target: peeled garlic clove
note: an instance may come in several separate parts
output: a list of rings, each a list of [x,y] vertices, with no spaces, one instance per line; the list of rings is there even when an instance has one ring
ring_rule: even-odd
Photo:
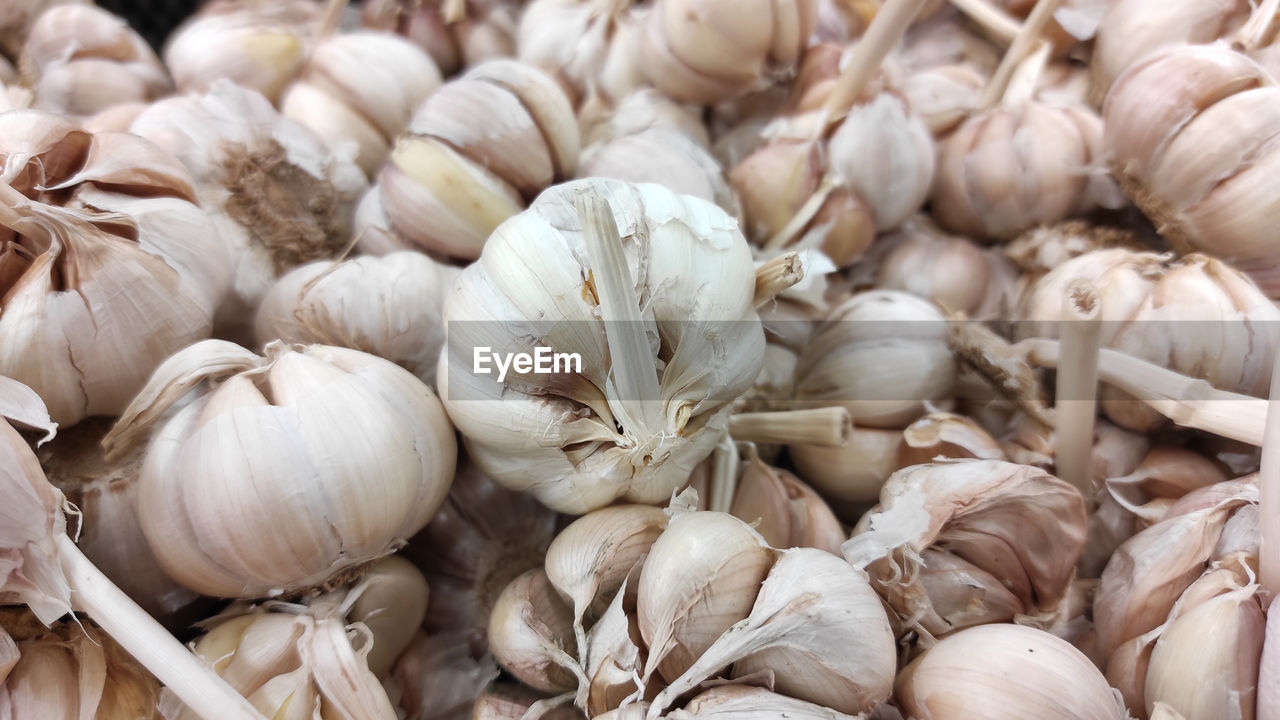
[[[776,548],[813,547],[839,554],[839,548],[846,536],[834,514],[817,493],[788,472],[770,467],[757,458],[752,456],[739,482],[730,511],[735,516],[749,523],[755,523],[755,527],[768,544]]]
[[[746,617],[755,601],[757,592],[774,561],[773,553],[761,537],[743,521],[725,513],[694,512],[676,516],[653,545],[642,569],[638,584],[637,609],[641,633],[650,651],[643,675],[648,678],[656,669],[668,682],[679,676],[730,626]]]
[[[295,269],[278,280],[267,293],[258,309],[254,335],[262,346],[277,338],[294,343],[323,343],[356,349],[394,361],[428,384],[434,383],[437,364],[444,341],[445,330],[442,319],[444,297],[458,271],[415,252],[399,252],[379,257],[359,257],[339,262],[319,261]]]
[[[960,720],[977,711],[994,720],[1035,717],[1047,720],[1121,720],[1128,715],[1103,676],[1079,650],[1048,633],[1019,625],[997,624],[966,629],[944,639],[901,671],[895,684],[895,696],[901,709],[918,720]],[[973,689],[980,686],[986,696],[979,711],[973,700]]]
[[[526,572],[506,586],[494,606],[490,620],[488,641],[490,650],[499,664],[526,685],[546,693],[561,693],[579,687],[581,671],[571,654],[574,641],[573,615],[571,609],[561,601],[545,572],[540,569]]]
[[[167,420],[155,435],[142,471],[138,519],[158,561],[179,582],[211,596],[254,597],[319,586],[390,551],[427,523],[446,493],[457,455],[451,426],[430,389],[404,370],[387,361],[354,350],[314,345],[293,350],[273,344],[266,359],[224,341],[207,341],[187,348],[164,363],[104,441],[110,457],[141,441],[161,413],[203,379],[213,380],[205,391]],[[359,419],[359,433],[350,421],[333,422],[338,417]],[[233,500],[254,497],[251,508]],[[203,459],[216,455],[221,460],[213,465]],[[194,472],[202,482],[187,482]]]

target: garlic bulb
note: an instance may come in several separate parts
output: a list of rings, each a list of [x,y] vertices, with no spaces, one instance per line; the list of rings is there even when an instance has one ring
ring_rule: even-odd
[[[1270,210],[1280,199],[1265,178],[1280,157],[1268,143],[1280,122],[1265,111],[1280,94],[1271,76],[1253,61],[1222,44],[1203,46],[1176,46],[1158,52],[1134,64],[1115,82],[1104,106],[1106,147],[1115,173],[1126,192],[1176,248],[1184,252],[1200,250],[1232,263],[1237,268],[1251,274],[1270,298],[1280,293],[1280,274],[1276,270],[1276,250],[1268,220]],[[1197,82],[1168,85],[1169,77],[1195,77]],[[1222,127],[1232,127],[1231,134],[1222,134]]]
[[[575,103],[602,96],[606,101],[618,102],[645,83],[640,66],[639,47],[643,30],[631,0],[531,0],[520,15],[517,42],[519,59],[548,73],[570,92]]]
[[[368,0],[361,4],[361,21],[367,27],[394,32],[405,37],[428,53],[443,74],[451,75],[462,69],[492,58],[514,56],[516,47],[515,38],[521,3],[511,0],[466,0],[462,2],[445,2],[441,0]]]
[[[0,711],[7,720],[42,720],[46,718],[95,718],[99,720],[160,720],[157,704],[160,694],[159,683],[114,641],[91,624],[79,622],[58,623],[48,630],[25,610],[6,608],[0,611]]]
[[[915,630],[925,638],[942,636],[969,625],[1012,621],[1015,614],[1032,614],[1055,608],[1066,593],[1085,540],[1086,524],[1085,504],[1076,488],[1036,468],[994,460],[960,460],[908,467],[891,475],[882,490],[880,505],[862,517],[842,551],[853,567],[866,568],[876,589],[895,613],[902,633]]]
[[[219,324],[234,332],[252,321],[252,312],[271,282],[280,274],[301,263],[337,255],[351,239],[351,214],[366,184],[362,173],[349,156],[329,150],[313,132],[278,114],[262,95],[219,80],[206,95],[169,98],[154,104],[135,119],[130,131],[156,143],[182,161],[194,177],[201,205],[211,212],[216,227],[235,254],[236,267],[230,300],[220,310]]]
[[[765,86],[778,76],[785,76],[794,71],[816,23],[817,0],[750,0],[746,5],[740,0],[656,0],[645,15],[639,48],[640,68],[650,84],[677,100],[705,105],[735,98]]]
[[[26,40],[31,26],[45,10],[55,6],[76,3],[88,4],[83,0],[14,0],[6,3],[0,13],[0,49],[7,57],[18,57]]]
[[[20,65],[24,81],[35,93],[37,108],[65,115],[91,115],[121,103],[151,101],[173,92],[173,84],[157,56],[147,43],[120,18],[95,6],[75,4],[53,7],[41,14],[31,28],[20,58]]]
[[[267,3],[248,3],[237,0],[217,0],[203,6],[200,11],[189,18],[170,35],[163,50],[164,63],[169,69],[180,93],[207,93],[223,79],[262,94],[274,103],[305,62],[315,30],[321,21],[319,4],[306,0],[289,0]]]
[[[0,193],[0,223],[8,229],[0,244],[0,371],[38,391],[58,424],[69,426],[89,415],[120,413],[154,368],[168,355],[209,335],[214,311],[223,298],[230,276],[230,260],[208,217],[196,204],[190,176],[175,160],[150,143],[131,135],[112,133],[90,135],[54,115],[36,111],[16,111],[0,115],[0,154],[5,168]]]
[[[1217,388],[1257,395],[1264,394],[1269,383],[1272,363],[1280,337],[1280,312],[1248,278],[1220,261],[1200,255],[1190,255],[1174,262],[1163,256],[1120,249],[1092,251],[1061,264],[1030,287],[1021,305],[1022,320],[1017,329],[1024,336],[1057,336],[1062,315],[1062,299],[1071,283],[1085,279],[1097,290],[1101,323],[1100,344],[1151,361],[1178,372],[1203,378]],[[1114,423],[1143,432],[1159,424],[1163,418],[1132,397],[1104,387],[1101,408]]]
[[[444,297],[458,271],[417,253],[405,251],[379,257],[359,257],[339,262],[321,260],[295,269],[278,280],[267,293],[259,307],[255,324],[255,338],[262,346],[278,338],[292,343],[317,343],[357,349],[396,362],[429,385],[435,382],[436,366],[444,340],[445,330],[442,320]]]
[[[550,508],[580,514],[616,501],[659,503],[687,482],[691,471],[724,437],[733,400],[751,386],[763,365],[764,336],[753,308],[755,276],[751,253],[734,220],[712,204],[653,185],[633,185],[616,180],[588,179],[556,186],[541,195],[531,208],[499,226],[479,259],[462,273],[446,303],[445,319],[451,328],[438,383],[447,408],[477,466],[502,486],[531,492]],[[546,375],[517,370],[499,381],[475,365],[475,355],[483,346],[498,354],[535,352],[534,344],[578,356],[580,363]]]
[[[174,579],[201,593],[225,597],[256,597],[301,591],[329,583],[398,547],[428,521],[446,495],[457,453],[452,429],[432,391],[409,373],[387,361],[354,350],[316,345],[292,349],[282,344],[269,345],[265,359],[225,341],[209,340],[192,346],[171,357],[157,371],[104,441],[111,459],[143,440],[165,411],[203,380],[209,386],[157,428],[142,469],[137,519],[159,563]],[[249,506],[235,498],[254,498]]]
[[[567,98],[550,78],[532,67],[512,60],[493,60],[477,66],[430,95],[417,110],[407,132],[397,140],[389,161],[377,178],[381,205],[402,249],[418,248],[469,261],[479,256],[483,243],[501,222],[523,210],[525,203],[557,180],[572,176],[578,162],[579,140],[577,124]]]
[[[970,628],[945,638],[901,671],[895,684],[895,696],[900,708],[909,716],[921,720],[959,720],[979,714],[993,720],[1019,720],[1027,717],[1048,720],[1125,720],[1128,716],[1114,691],[1086,656],[1066,642],[1046,632],[1017,625],[999,624]]]

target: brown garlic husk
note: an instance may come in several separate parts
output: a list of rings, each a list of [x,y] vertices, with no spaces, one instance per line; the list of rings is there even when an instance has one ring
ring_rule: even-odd
[[[463,3],[452,3],[441,0],[369,0],[361,4],[361,22],[365,27],[397,33],[424,50],[445,75],[451,75],[465,68],[493,58],[514,56],[516,49],[516,31],[521,3],[510,0],[467,0]],[[461,12],[454,15],[454,6],[460,6]]]
[[[120,18],[92,5],[69,4],[52,7],[40,15],[29,30],[19,63],[24,82],[35,94],[35,107],[68,116],[90,116],[121,103],[152,101],[172,92],[173,84],[156,54],[146,42]],[[74,54],[67,51],[68,47],[75,47]]]
[[[401,249],[422,249],[455,259],[476,259],[487,237],[504,220],[522,211],[528,202],[554,182],[571,177],[577,167],[580,141],[577,123],[567,97],[551,78],[532,66],[511,60],[493,60],[477,65],[461,77],[443,85],[418,107],[407,131],[399,137],[377,180],[381,206]]]

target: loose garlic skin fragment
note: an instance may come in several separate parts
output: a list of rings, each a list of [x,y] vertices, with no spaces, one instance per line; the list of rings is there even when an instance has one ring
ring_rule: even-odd
[[[1098,669],[1076,647],[1046,632],[1018,625],[1000,624],[970,628],[945,638],[901,671],[896,682],[895,695],[900,708],[909,716],[918,720],[961,720],[978,716],[995,720],[1124,720],[1128,713]]]
[[[30,30],[19,63],[25,84],[35,92],[35,106],[40,109],[71,116],[88,116],[122,103],[151,101],[172,92],[173,84],[157,56],[147,43],[121,19],[94,5],[58,5],[41,14]]]
[[[578,163],[579,133],[572,109],[562,90],[546,75],[533,67],[511,60],[493,60],[477,66],[458,79],[439,87],[417,110],[407,132],[398,139],[387,163],[378,177],[381,207],[402,248],[417,248],[456,259],[475,260],[488,237],[504,220],[520,212],[528,201],[556,181],[572,175]]]
[[[581,514],[619,500],[650,505],[666,501],[725,435],[733,400],[752,386],[763,365],[764,336],[753,306],[755,273],[752,255],[734,220],[712,204],[653,185],[633,185],[616,180],[588,179],[551,187],[526,211],[504,223],[492,234],[479,260],[462,273],[446,303],[445,320],[451,332],[437,382],[450,415],[477,466],[498,483],[513,489],[530,491],[546,505],[562,512]],[[662,369],[653,419],[632,422],[635,397],[619,397],[609,379],[623,364],[610,360],[607,335],[627,331],[628,321],[603,322],[598,298],[605,271],[593,266],[573,200],[579,192],[607,199],[624,244],[626,286],[647,328],[654,363]],[[496,376],[473,373],[473,347],[488,346],[499,352],[531,352],[534,344],[581,356],[581,373],[523,374],[496,383]]]
[[[446,495],[457,457],[452,428],[430,389],[404,370],[385,360],[350,349],[314,345],[291,349],[281,344],[269,346],[266,359],[224,341],[208,341],[188,347],[162,365],[104,442],[111,455],[140,442],[161,413],[203,378],[213,385],[175,413],[154,434],[142,469],[138,521],[161,566],[183,585],[212,596],[253,598],[301,591],[323,585],[393,550],[427,523]]]

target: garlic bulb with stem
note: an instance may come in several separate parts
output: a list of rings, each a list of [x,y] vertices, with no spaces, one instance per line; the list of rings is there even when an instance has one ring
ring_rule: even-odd
[[[361,21],[364,26],[397,33],[422,48],[446,76],[489,59],[515,56],[517,22],[523,13],[518,0],[368,0],[361,4]]]
[[[45,479],[35,455],[13,424],[44,433],[44,442],[53,436],[55,425],[39,397],[29,387],[0,375],[0,490],[8,500],[0,510],[0,604],[26,603],[41,622],[49,624],[73,610],[85,613],[204,720],[244,717],[251,720],[262,717],[246,701],[181,646],[173,636],[110,581],[87,559],[66,533],[66,498]]]
[[[213,596],[251,598],[307,591],[359,573],[366,564],[398,548],[430,519],[447,492],[457,456],[453,430],[431,389],[393,363],[355,350],[318,345],[291,347],[279,342],[268,345],[265,358],[226,341],[209,340],[187,347],[161,365],[103,442],[110,459],[145,441],[155,427],[142,470],[137,519],[159,563],[172,577],[192,589]],[[164,413],[197,387],[196,397],[169,417]]]

